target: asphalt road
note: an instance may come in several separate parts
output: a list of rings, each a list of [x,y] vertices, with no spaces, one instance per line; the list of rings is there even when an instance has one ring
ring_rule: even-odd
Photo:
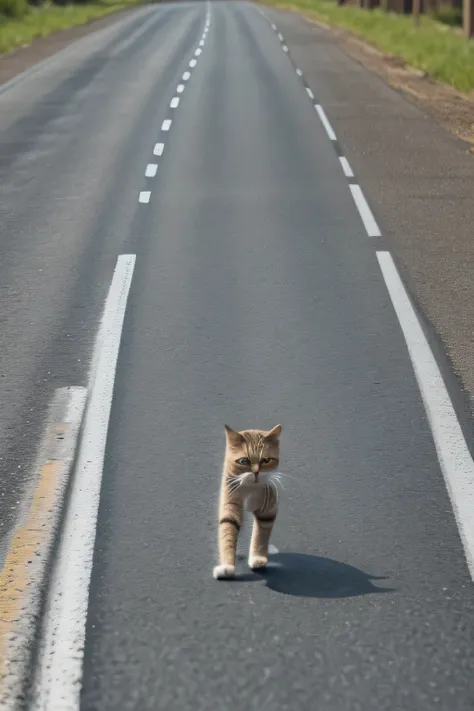
[[[205,24],[206,4],[183,2],[144,9],[80,43],[1,97],[0,197],[2,216],[0,361],[9,378],[2,388],[1,448],[9,462],[3,468],[6,529],[15,511],[10,468],[24,457],[16,478],[18,488],[28,486],[28,462],[52,388],[84,384],[101,310],[118,254],[137,254],[123,331],[107,446],[88,613],[81,711],[134,710],[410,711],[471,710],[474,703],[474,601],[471,581],[413,367],[375,255],[385,239],[368,237],[332,144],[271,23],[250,3],[213,2],[210,27],[195,67],[188,68]],[[235,583],[216,582],[216,509],[225,426],[269,428],[282,422],[282,471],[289,474],[273,541],[278,550],[264,575],[249,574],[243,559]],[[145,178],[146,165],[158,163],[157,177]],[[175,91],[186,71],[192,72],[181,95]],[[164,142],[162,157],[152,156],[156,142]],[[285,17],[271,13],[285,35]],[[239,544],[243,557],[248,535]],[[377,215],[383,232],[383,209]]]

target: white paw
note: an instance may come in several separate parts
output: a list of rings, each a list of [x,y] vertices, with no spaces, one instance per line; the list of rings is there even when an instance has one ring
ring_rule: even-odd
[[[250,556],[248,561],[249,567],[253,570],[255,570],[263,568],[267,565],[268,560],[266,557],[260,556]]]
[[[225,564],[223,565],[219,565],[214,568],[213,573],[213,577],[218,580],[233,579],[235,576],[235,566]]]

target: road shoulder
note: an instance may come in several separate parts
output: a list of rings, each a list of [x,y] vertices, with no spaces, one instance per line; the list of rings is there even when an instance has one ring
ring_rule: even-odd
[[[36,39],[30,44],[0,55],[0,87],[37,64],[49,58],[77,40],[109,26],[137,11],[141,6],[135,6],[118,11],[95,20],[47,35]]]

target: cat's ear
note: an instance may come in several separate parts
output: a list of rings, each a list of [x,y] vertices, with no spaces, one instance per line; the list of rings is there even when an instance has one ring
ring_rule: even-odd
[[[283,427],[279,424],[278,424],[271,430],[265,435],[265,439],[268,440],[278,440],[281,434],[282,428]]]
[[[226,433],[227,440],[230,445],[235,447],[241,445],[244,440],[243,436],[238,432],[235,431],[227,425],[224,425]]]

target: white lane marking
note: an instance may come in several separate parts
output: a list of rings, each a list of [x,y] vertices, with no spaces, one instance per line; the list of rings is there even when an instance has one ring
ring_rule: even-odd
[[[340,162],[344,173],[346,177],[354,177],[354,174],[347,159],[344,157],[339,157]]]
[[[159,156],[161,156],[163,152],[164,147],[164,143],[156,143],[154,147],[154,152],[153,150],[154,155]]]
[[[191,61],[190,59],[189,66],[192,68],[196,67],[197,61],[196,59],[192,59]]]
[[[185,87],[183,84],[179,84],[177,88],[177,93],[182,93],[184,91]]]
[[[471,577],[474,581],[474,464],[442,376],[419,321],[390,253],[385,251],[377,251],[377,258],[405,339],[429,421],[438,457],[462,541]]]
[[[278,33],[278,39],[282,42],[283,42],[283,38],[284,39],[281,33]]]
[[[359,185],[349,185],[354,201],[357,207],[367,232],[369,237],[380,237],[381,233],[379,228],[362,191]]]
[[[277,555],[279,552],[278,548],[274,545],[273,544],[269,544],[269,554],[272,555]]]
[[[285,45],[283,45],[282,48],[285,53],[289,52],[288,51],[288,47]]]
[[[197,49],[196,50],[194,54],[196,55],[194,56],[200,56],[202,52],[203,51],[199,48]]]
[[[309,97],[313,100],[314,100],[314,96],[313,93],[310,88],[306,87],[306,91]]]
[[[191,75],[189,71],[185,71],[182,77],[183,82],[184,81],[188,81]]]
[[[170,108],[172,108],[173,109],[178,107],[180,100],[180,98],[179,97],[175,97],[171,100],[170,104]]]
[[[302,76],[302,72],[301,69],[297,68],[296,69],[296,74],[300,77]]]
[[[166,132],[167,131],[169,131],[172,121],[171,119],[167,119],[163,121],[161,129]]]
[[[274,24],[271,25],[271,26],[274,31],[278,30],[277,29],[276,25]]]
[[[89,377],[90,393],[85,414],[81,441],[59,547],[54,566],[37,674],[34,707],[36,711],[79,711],[87,610],[105,451],[117,362],[126,307],[136,259],[135,255],[119,255],[96,340]]]
[[[316,103],[315,108],[324,127],[327,133],[329,138],[334,141],[337,140],[336,135],[321,105],[317,104]]]
[[[150,191],[141,191],[139,194],[139,202],[142,203],[149,203],[150,199],[151,193]]]
[[[157,173],[158,168],[158,164],[148,164],[146,168],[145,175],[145,177],[155,177]]]

